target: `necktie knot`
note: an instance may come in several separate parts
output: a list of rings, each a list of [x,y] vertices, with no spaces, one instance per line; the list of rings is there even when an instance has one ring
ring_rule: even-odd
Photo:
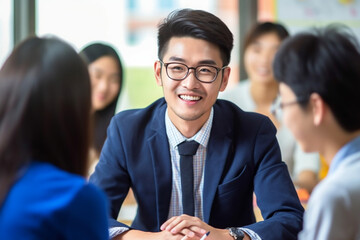
[[[189,141],[185,141],[179,144],[178,147],[179,154],[182,156],[191,156],[195,155],[196,152],[198,148],[199,144],[199,143],[193,140]]]

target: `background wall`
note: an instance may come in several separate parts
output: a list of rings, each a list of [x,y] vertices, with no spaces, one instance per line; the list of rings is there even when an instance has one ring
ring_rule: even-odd
[[[13,4],[16,3],[20,5],[29,1],[34,1],[36,5],[36,34],[41,36],[48,35],[55,35],[69,42],[78,51],[91,42],[104,42],[109,43],[117,49],[125,65],[125,90],[119,101],[119,109],[144,107],[156,99],[162,96],[161,88],[156,85],[153,73],[153,64],[157,59],[157,41],[156,36],[158,23],[172,11],[178,8],[185,8],[202,9],[213,13],[221,18],[229,27],[234,35],[235,43],[230,66],[232,70],[229,88],[240,80],[240,57],[242,53],[240,30],[241,26],[247,26],[254,21],[278,21],[285,25],[292,34],[316,26],[322,26],[336,22],[349,26],[360,40],[360,0],[207,0],[198,1],[190,0],[56,0],[0,0],[0,66],[13,48],[13,25],[14,13]],[[257,6],[257,17],[249,20],[239,13],[246,13],[252,12],[247,8]]]

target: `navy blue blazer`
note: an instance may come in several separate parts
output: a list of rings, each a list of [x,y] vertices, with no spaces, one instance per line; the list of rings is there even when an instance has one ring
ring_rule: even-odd
[[[245,112],[230,102],[218,99],[214,106],[214,118],[207,150],[207,155],[205,165],[203,199],[203,213],[204,221],[210,225],[218,228],[235,227],[245,227],[253,230],[263,239],[295,239],[302,226],[303,209],[300,203],[285,164],[281,159],[280,151],[276,137],[276,129],[270,120],[266,117],[256,113]],[[108,195],[111,205],[111,212],[110,227],[121,226],[127,226],[116,221],[121,206],[130,188],[132,188],[138,204],[137,214],[132,224],[131,228],[147,231],[159,231],[161,224],[165,222],[168,217],[172,183],[172,173],[169,146],[165,128],[165,114],[167,106],[165,100],[161,98],[146,108],[120,112],[112,119],[107,132],[108,137],[104,145],[99,162],[90,180],[104,190]],[[253,211],[253,192],[255,192],[264,221],[256,223]]]

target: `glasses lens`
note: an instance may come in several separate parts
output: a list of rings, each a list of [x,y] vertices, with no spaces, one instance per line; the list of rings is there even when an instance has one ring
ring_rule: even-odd
[[[170,78],[176,80],[180,80],[184,79],[187,74],[188,70],[187,66],[179,63],[169,63],[167,66],[167,73]]]
[[[182,80],[188,75],[189,69],[185,64],[177,63],[168,63],[166,69],[168,77],[174,80]],[[197,79],[203,82],[213,82],[217,76],[218,72],[217,68],[216,67],[203,65],[204,66],[198,66],[195,71],[195,75]]]
[[[196,69],[196,77],[201,81],[206,82],[210,82],[214,81],[217,75],[217,68],[210,66],[198,66]]]

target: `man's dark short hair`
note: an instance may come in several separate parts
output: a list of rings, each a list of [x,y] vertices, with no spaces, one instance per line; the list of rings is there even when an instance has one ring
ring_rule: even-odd
[[[274,69],[274,75],[277,80],[284,83],[290,87],[298,99],[308,99],[312,93],[318,93],[325,102],[330,108],[340,126],[344,129],[349,132],[360,129],[360,59],[359,44],[356,38],[346,26],[340,25],[330,25],[328,27],[298,34],[285,40],[276,54],[273,67]],[[309,102],[299,102],[305,108]]]
[[[169,41],[172,37],[191,37],[207,41],[219,47],[223,63],[223,67],[229,65],[231,52],[233,45],[233,35],[223,21],[214,15],[205,11],[188,9],[180,9],[172,12],[160,23],[158,33],[158,58],[162,60],[164,53],[166,52]]]

